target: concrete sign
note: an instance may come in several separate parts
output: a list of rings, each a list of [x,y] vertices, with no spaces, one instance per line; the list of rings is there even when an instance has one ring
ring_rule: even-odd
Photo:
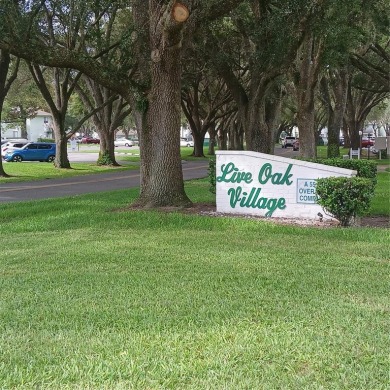
[[[311,218],[316,219],[319,212],[323,214],[323,210],[317,203],[315,187],[317,178],[344,176],[351,177],[356,175],[356,171],[351,170],[260,153],[244,151],[216,151],[216,194],[217,212],[254,215],[269,217],[300,218]],[[331,219],[324,214],[324,219]]]

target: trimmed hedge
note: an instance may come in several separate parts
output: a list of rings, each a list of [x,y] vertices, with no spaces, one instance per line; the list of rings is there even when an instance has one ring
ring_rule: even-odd
[[[304,161],[312,162],[325,165],[334,166],[347,169],[356,170],[357,172],[357,177],[367,178],[373,180],[376,184],[377,170],[377,164],[373,161],[357,159],[350,159],[346,160],[338,158],[333,158],[329,159],[301,159]]]
[[[55,139],[49,138],[39,138],[38,137],[37,142],[39,142],[54,143],[55,143]]]

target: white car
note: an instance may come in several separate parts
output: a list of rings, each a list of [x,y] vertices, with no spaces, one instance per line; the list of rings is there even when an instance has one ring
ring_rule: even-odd
[[[186,138],[181,138],[180,141],[180,146],[183,147],[183,146],[186,147],[194,147],[194,142],[190,140],[184,139]]]
[[[128,147],[134,146],[134,145],[133,141],[125,138],[120,138],[114,141],[114,146],[117,147],[121,146]]]
[[[1,145],[1,151],[3,156],[4,156],[6,151],[10,151],[16,148],[16,149],[21,148],[27,144],[29,142],[27,141],[9,141],[11,142],[7,142]]]
[[[288,146],[293,147],[294,142],[296,141],[296,137],[290,136],[286,136],[282,141],[282,148],[287,148]]]

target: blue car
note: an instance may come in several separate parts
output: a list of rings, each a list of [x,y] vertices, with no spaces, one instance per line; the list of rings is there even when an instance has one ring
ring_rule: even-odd
[[[31,142],[20,148],[11,150],[6,152],[3,158],[6,162],[39,161],[45,161],[50,162],[54,161],[56,152],[56,143]]]

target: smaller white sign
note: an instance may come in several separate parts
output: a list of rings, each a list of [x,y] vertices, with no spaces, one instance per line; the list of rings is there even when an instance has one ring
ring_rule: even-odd
[[[316,187],[316,180],[310,179],[297,179],[297,188],[296,199],[297,203],[310,204],[316,204],[317,202]]]

